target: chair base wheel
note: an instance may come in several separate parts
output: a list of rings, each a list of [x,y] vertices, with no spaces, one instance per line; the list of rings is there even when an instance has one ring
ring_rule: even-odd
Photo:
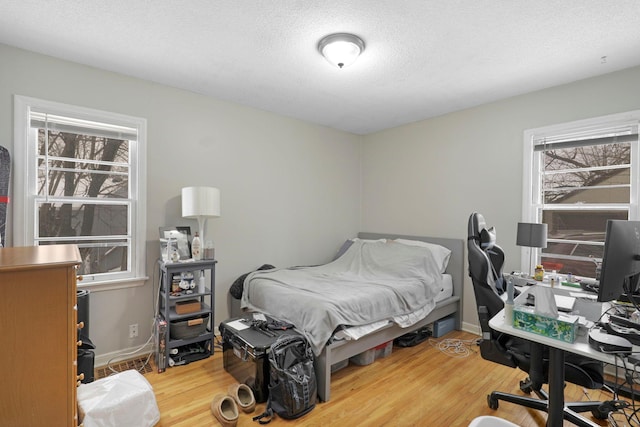
[[[498,399],[489,394],[488,396],[487,394],[487,401],[489,408],[493,410],[497,410],[499,406],[499,402]]]
[[[602,420],[608,419],[608,416],[610,412],[618,411],[628,407],[629,406],[628,402],[616,400],[606,401],[601,404],[598,408],[591,411],[593,417],[597,419]]]
[[[606,420],[608,417],[608,412],[606,413],[599,410],[592,410],[591,413],[593,417],[599,420]]]
[[[523,380],[519,382],[520,390],[523,392],[527,394],[531,394],[533,391],[533,389],[531,381],[527,379],[528,380]]]

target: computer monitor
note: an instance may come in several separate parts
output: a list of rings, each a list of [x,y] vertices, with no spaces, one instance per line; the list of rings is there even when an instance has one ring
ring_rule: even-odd
[[[598,301],[603,302],[617,299],[624,294],[628,294],[629,298],[638,293],[638,278],[640,278],[640,221],[608,220],[606,230],[605,242],[598,294]]]

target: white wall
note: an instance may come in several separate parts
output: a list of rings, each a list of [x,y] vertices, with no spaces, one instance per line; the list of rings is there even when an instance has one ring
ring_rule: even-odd
[[[515,244],[516,223],[521,220],[522,202],[523,130],[554,124],[632,110],[640,109],[640,67],[630,69],[461,111],[366,136],[363,151],[363,230],[409,234],[421,234],[466,239],[468,217],[474,211],[482,212],[489,224],[497,228],[498,242],[507,254],[506,271],[519,270],[520,250]],[[470,280],[466,277],[463,321],[469,325],[477,325],[477,315]]]
[[[362,137],[299,121],[149,82],[48,57],[0,44],[0,143],[13,152],[13,95],[16,94],[147,118],[148,129],[147,273],[151,278],[144,286],[120,290],[93,292],[90,297],[91,337],[97,346],[96,354],[100,357],[142,344],[150,332],[154,299],[151,279],[157,281],[158,227],[168,225],[190,225],[194,231],[198,223],[180,218],[180,191],[183,186],[206,185],[218,187],[221,191],[222,217],[208,221],[206,236],[214,237],[218,262],[214,327],[228,317],[227,290],[238,276],[265,263],[281,266],[322,263],[329,260],[345,239],[359,232],[361,191],[360,170]],[[128,324],[139,323],[141,334],[138,340],[128,340]]]
[[[148,275],[155,279],[158,226],[197,223],[180,219],[180,187],[192,185],[212,185],[222,190],[222,218],[209,220],[207,232],[215,237],[218,266],[215,326],[227,317],[227,290],[236,277],[266,262],[279,266],[325,262],[346,238],[360,230],[466,238],[467,218],[472,211],[481,211],[498,230],[499,242],[508,254],[506,270],[518,269],[519,249],[515,245],[515,225],[521,215],[523,130],[530,128],[640,108],[640,67],[501,101],[361,137],[148,82],[0,45],[0,143],[12,150],[13,120],[13,93],[143,117],[148,119],[148,221],[147,225]],[[130,323],[150,324],[153,310],[152,286],[149,282],[143,287],[91,294],[91,334],[98,347],[97,355],[109,354],[144,342],[144,336],[134,342],[126,338]],[[472,328],[477,320],[471,285],[467,278],[463,321]]]

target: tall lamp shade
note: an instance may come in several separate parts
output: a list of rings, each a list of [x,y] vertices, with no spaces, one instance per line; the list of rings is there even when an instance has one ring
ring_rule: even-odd
[[[200,238],[204,243],[204,230],[207,218],[216,217],[220,217],[220,193],[219,189],[212,187],[197,187],[186,187],[182,188],[182,216],[185,218],[192,218],[198,220]]]
[[[516,245],[531,248],[547,248],[547,238],[548,226],[544,223],[518,223],[517,228],[517,236]],[[530,260],[529,267],[532,268],[532,256],[533,250],[529,248],[530,254]]]

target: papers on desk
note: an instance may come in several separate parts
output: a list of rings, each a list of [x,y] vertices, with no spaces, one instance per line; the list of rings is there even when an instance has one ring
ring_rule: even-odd
[[[575,298],[589,299],[590,300],[597,301],[597,295],[595,294],[584,292],[571,292],[570,295],[571,296]]]
[[[239,320],[232,321],[228,323],[227,324],[228,327],[232,328],[237,331],[241,331],[242,330],[250,328],[250,324],[245,323],[244,319],[237,319]]]
[[[575,304],[577,298],[570,296],[554,295],[554,297],[558,310],[566,312],[570,312],[573,311]]]

